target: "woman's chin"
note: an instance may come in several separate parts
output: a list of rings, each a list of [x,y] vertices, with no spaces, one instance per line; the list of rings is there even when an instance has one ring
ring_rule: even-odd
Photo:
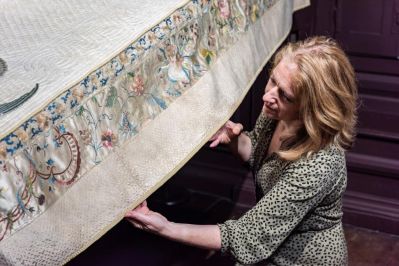
[[[263,110],[263,113],[267,118],[272,119],[277,119],[277,114],[274,112],[272,112],[266,109],[267,110]]]

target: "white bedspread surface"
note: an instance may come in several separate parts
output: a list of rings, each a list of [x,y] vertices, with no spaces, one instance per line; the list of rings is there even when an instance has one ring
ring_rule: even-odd
[[[50,101],[61,93],[81,80],[91,72],[112,58],[144,32],[174,11],[178,7],[184,5],[188,0],[132,0],[128,1],[120,0],[107,1],[99,0],[71,1],[53,0],[0,0],[0,57],[7,63],[8,69],[0,78],[0,104],[11,101],[28,92],[38,83],[40,88],[33,97],[20,107],[5,115],[0,116],[0,131],[2,135],[33,115],[40,110]]]

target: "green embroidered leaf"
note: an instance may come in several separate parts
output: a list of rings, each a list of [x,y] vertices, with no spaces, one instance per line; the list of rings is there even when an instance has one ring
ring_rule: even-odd
[[[112,107],[114,104],[116,100],[117,96],[117,91],[115,87],[111,87],[108,95],[106,101],[106,107]]]
[[[209,65],[211,61],[211,56],[208,54],[205,59],[206,59],[207,64]]]
[[[81,116],[82,115],[84,111],[84,107],[82,106],[80,106],[80,107],[76,114],[78,115],[76,116]]]
[[[92,98],[92,101],[96,103],[98,106],[98,101],[96,97],[94,95]]]
[[[127,75],[131,77],[134,77],[134,73],[132,72],[128,72]]]

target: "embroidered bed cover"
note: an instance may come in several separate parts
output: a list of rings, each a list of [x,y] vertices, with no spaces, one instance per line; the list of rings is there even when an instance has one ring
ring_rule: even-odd
[[[307,0],[176,0],[88,1],[34,0],[0,0],[0,105],[18,102],[13,110],[0,115],[0,265],[57,265],[65,263],[89,246],[123,218],[124,213],[137,205],[169,179],[210,137],[233,113],[247,92],[255,78],[275,50],[285,38],[291,27],[292,12],[309,4]],[[27,97],[20,97],[30,91],[38,85],[38,90]]]

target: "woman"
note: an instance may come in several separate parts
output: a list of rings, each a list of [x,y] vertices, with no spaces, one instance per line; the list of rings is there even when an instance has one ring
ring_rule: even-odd
[[[342,225],[342,195],[346,187],[347,174],[344,150],[350,147],[353,141],[356,118],[356,106],[357,92],[354,71],[345,54],[333,40],[323,37],[313,37],[301,42],[288,44],[277,53],[274,59],[272,71],[263,96],[264,106],[252,132],[242,132],[242,125],[228,121],[212,138],[211,148],[221,143],[229,145],[233,152],[249,163],[254,173],[259,199],[258,203],[238,220],[230,220],[218,225],[194,225],[169,222],[165,217],[148,209],[145,202],[126,214],[127,219],[135,226],[172,239],[203,248],[220,250],[224,253],[229,253],[241,264],[253,264],[259,262],[272,265],[347,265],[347,250]]]

